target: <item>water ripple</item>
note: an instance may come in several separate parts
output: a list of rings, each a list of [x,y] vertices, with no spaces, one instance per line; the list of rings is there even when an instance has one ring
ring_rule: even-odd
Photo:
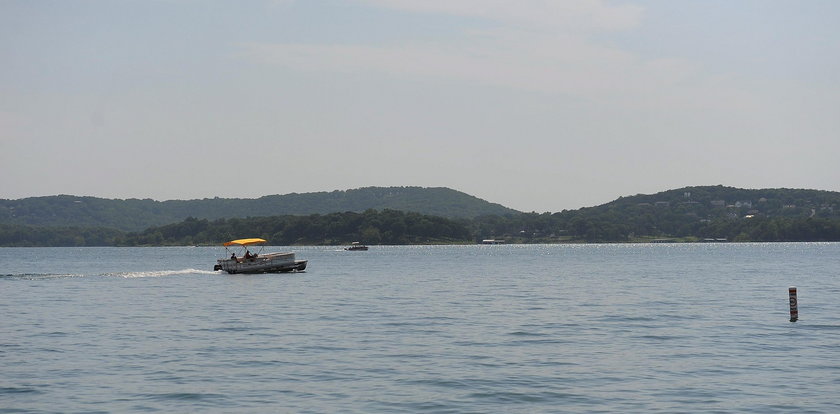
[[[272,275],[227,276],[203,270],[215,261],[216,250],[200,248],[107,249],[92,263],[76,249],[0,250],[6,275],[0,275],[0,311],[4,312],[0,338],[0,412],[326,412],[403,413],[700,412],[840,412],[836,394],[840,381],[840,326],[836,321],[840,244],[799,245],[639,246],[492,246],[383,247],[355,256],[322,248],[302,249],[313,266],[305,278],[279,278]],[[787,286],[800,288],[800,322],[787,322]],[[39,258],[22,263],[18,257]]]

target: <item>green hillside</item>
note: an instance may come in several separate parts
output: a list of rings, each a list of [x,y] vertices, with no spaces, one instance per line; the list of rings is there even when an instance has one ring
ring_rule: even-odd
[[[445,218],[395,210],[368,210],[362,213],[348,212],[322,215],[316,214],[305,216],[280,216],[209,220],[189,218],[179,223],[150,228],[138,233],[129,233],[116,240],[120,245],[216,245],[221,242],[245,236],[264,238],[277,245],[345,245],[357,240],[367,244],[385,244],[392,245],[415,244],[471,243],[471,234],[464,224]]]
[[[548,214],[524,214],[508,219],[485,217],[474,220],[473,229],[478,238],[514,238],[528,242],[540,240],[549,242],[564,241],[613,242],[653,239],[699,240],[708,239],[723,239],[730,241],[840,241],[840,193],[816,190],[788,189],[766,189],[752,190],[720,186],[683,187],[654,194],[629,196],[599,206]]]
[[[471,234],[464,222],[445,218],[395,210],[368,210],[362,213],[349,212],[300,216],[294,215],[222,219],[215,220],[188,218],[180,222],[146,229],[140,232],[122,232],[118,230],[104,228],[54,227],[36,227],[17,225],[0,224],[0,246],[10,247],[41,246],[128,246],[217,245],[225,241],[249,236],[263,238],[276,245],[345,245],[357,240],[369,244],[429,244],[472,243]]]
[[[204,219],[210,219],[292,215],[326,214],[338,212],[362,212],[370,209],[381,210],[390,209],[450,218],[471,218],[482,215],[501,215],[519,213],[514,210],[447,188],[395,187],[368,187],[353,190],[264,196],[256,199],[238,199],[216,198],[210,199],[157,201],[149,199],[108,199],[67,195],[28,198],[16,200],[0,200],[0,224],[42,227],[94,227],[118,229],[124,231],[137,231],[156,226],[179,222],[189,217]]]
[[[254,200],[224,199],[160,202],[149,200],[111,200],[62,196],[12,201],[3,205],[5,218],[18,220],[11,223],[0,222],[0,246],[76,246],[213,244],[233,238],[256,235],[281,244],[335,245],[357,240],[367,244],[470,243],[490,239],[503,239],[508,243],[643,242],[648,241],[840,241],[840,193],[816,190],[788,189],[751,190],[720,186],[677,188],[654,194],[629,196],[598,206],[552,213],[521,213],[448,189],[390,188],[372,188],[339,192],[269,196]],[[421,214],[409,210],[419,206],[436,213]],[[36,221],[37,225],[21,223],[21,218]],[[153,219],[167,223],[160,225],[148,225]],[[273,213],[282,209],[295,213]],[[374,204],[388,207],[364,208]],[[139,230],[118,230],[129,226]]]

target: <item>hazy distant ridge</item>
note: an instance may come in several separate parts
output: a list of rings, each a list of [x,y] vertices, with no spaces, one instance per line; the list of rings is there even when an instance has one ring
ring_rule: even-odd
[[[643,237],[721,239],[732,241],[819,241],[838,240],[840,221],[840,192],[803,189],[743,189],[718,185],[687,187],[652,194],[623,197],[602,205],[557,213],[551,216],[543,230],[570,235],[576,240],[595,241],[631,241]]]
[[[137,231],[152,227],[178,222],[188,217],[207,219],[293,215],[326,214],[338,212],[392,209],[450,218],[472,218],[482,215],[500,215],[518,213],[514,210],[449,188],[395,187],[367,187],[344,191],[320,192],[266,196],[255,199],[227,198],[157,201],[149,199],[110,199],[64,195],[28,198],[16,200],[0,200],[0,223],[44,227],[102,227],[130,231]]]
[[[112,200],[66,196],[46,197],[0,202],[0,246],[71,246],[215,244],[225,240],[247,236],[266,238],[281,244],[333,245],[359,241],[370,244],[461,243],[479,242],[486,239],[504,240],[509,243],[640,242],[651,241],[840,241],[840,192],[797,189],[772,189],[750,190],[719,186],[677,188],[654,194],[621,197],[604,205],[552,213],[522,213],[446,188],[391,187],[264,197],[257,199],[220,199],[156,202],[152,200]],[[151,219],[167,222],[160,225],[148,224]],[[123,230],[129,225],[138,230]]]

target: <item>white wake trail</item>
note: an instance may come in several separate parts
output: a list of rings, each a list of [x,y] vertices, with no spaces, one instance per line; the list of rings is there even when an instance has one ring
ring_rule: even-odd
[[[169,270],[151,271],[129,272],[125,272],[109,273],[108,276],[128,278],[161,277],[191,274],[216,274],[219,272],[194,269],[183,269],[181,270]]]

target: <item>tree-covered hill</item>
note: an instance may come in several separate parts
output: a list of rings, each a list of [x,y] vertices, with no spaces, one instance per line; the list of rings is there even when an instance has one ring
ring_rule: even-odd
[[[646,238],[677,239],[722,239],[733,241],[840,241],[840,193],[816,190],[786,189],[771,189],[751,190],[720,186],[687,187],[648,195],[627,196],[599,206],[548,214],[524,214],[508,219],[490,216],[474,219],[474,232],[480,237],[488,238],[495,237],[550,241],[563,240],[600,242],[642,240]]]
[[[184,245],[207,244],[214,245],[228,240],[245,237],[257,237],[265,239],[276,245],[341,245],[356,241],[371,244],[401,245],[409,244],[450,243],[468,243],[472,241],[470,232],[465,225],[446,218],[386,209],[382,211],[368,210],[362,213],[348,212],[322,215],[257,217],[209,220],[189,218],[179,223],[146,229],[142,232],[126,234],[118,243],[122,245]]]
[[[67,195],[28,198],[15,200],[0,200],[0,224],[33,226],[38,227],[98,227],[132,231],[179,222],[189,217],[201,219],[238,218],[265,216],[327,214],[337,212],[361,212],[371,209],[381,210],[390,209],[451,218],[471,218],[483,215],[502,215],[519,213],[514,210],[447,188],[395,187],[368,187],[353,190],[264,196],[256,199],[238,199],[216,198],[210,199],[157,201],[149,199],[108,199]]]
[[[125,233],[118,230],[99,228],[59,227],[38,227],[0,224],[0,246],[152,246],[175,245],[217,245],[229,240],[246,237],[264,238],[274,245],[344,245],[356,240],[369,244],[387,244],[394,245],[411,244],[472,243],[471,233],[464,223],[440,217],[393,210],[368,210],[362,213],[351,212],[308,215],[304,216],[292,215],[209,220],[189,217],[181,222],[148,228],[140,232]]]
[[[552,213],[512,213],[502,207],[503,213],[489,213],[470,218],[449,218],[393,209],[350,211],[356,204],[347,200],[333,204],[348,207],[346,212],[294,214],[264,214],[271,209],[270,196],[252,201],[266,202],[267,207],[252,207],[246,219],[239,216],[212,218],[194,216],[129,232],[104,225],[67,225],[47,227],[0,222],[0,246],[62,246],[215,244],[234,238],[261,237],[277,244],[343,244],[356,240],[369,244],[388,244],[477,242],[486,239],[503,239],[511,243],[674,241],[840,241],[840,193],[816,190],[782,189],[749,190],[719,186],[681,188],[648,195],[627,196],[599,206]],[[165,217],[165,204],[148,200],[124,200],[132,209],[121,210],[98,199],[82,200],[68,196],[60,196],[51,201],[60,201],[76,212],[69,216],[87,218],[89,223],[100,223],[94,218],[106,216],[119,223],[118,214],[123,214],[122,219],[139,227],[144,221],[137,217],[143,214]],[[435,197],[428,195],[416,199],[382,189],[366,189],[380,194],[374,198],[385,204],[409,206]],[[295,208],[302,208],[310,202],[328,199],[311,194],[290,197],[301,202]],[[62,212],[46,208],[29,212],[32,217],[62,217]],[[465,211],[467,207],[454,203],[442,208],[444,197],[436,207],[437,211]],[[335,200],[347,197],[345,192],[315,194],[329,195]],[[102,208],[98,210],[79,206],[87,201]],[[444,196],[453,190],[439,189]],[[234,204],[243,200],[220,200]],[[151,207],[134,204],[152,202]],[[482,201],[475,206],[490,204]],[[424,192],[410,192],[415,196]]]

